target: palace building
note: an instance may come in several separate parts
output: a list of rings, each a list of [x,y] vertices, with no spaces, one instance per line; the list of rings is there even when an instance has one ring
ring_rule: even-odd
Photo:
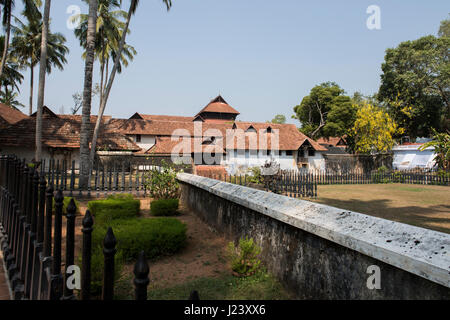
[[[220,94],[192,117],[161,115],[151,115],[136,113],[128,119],[119,119],[104,115],[96,153],[100,158],[117,156],[138,159],[167,159],[175,162],[180,161],[192,166],[194,170],[200,171],[206,168],[210,170],[234,172],[256,166],[260,166],[269,161],[278,162],[282,170],[295,170],[300,168],[314,170],[323,170],[325,165],[323,154],[328,149],[302,133],[292,124],[281,124],[246,122],[238,119],[240,113],[226,102]],[[79,137],[81,125],[81,115],[57,115],[45,106],[43,120],[43,158],[51,158],[79,162]],[[31,161],[34,156],[36,114],[29,117],[25,116],[16,122],[5,124],[0,131],[0,153],[5,154],[15,154]],[[92,115],[91,120],[93,130],[97,118]]]

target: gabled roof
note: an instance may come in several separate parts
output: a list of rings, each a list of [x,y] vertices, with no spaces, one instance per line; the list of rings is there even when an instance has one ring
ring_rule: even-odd
[[[15,109],[9,106],[2,103],[0,103],[0,118],[2,118],[6,123],[4,124],[13,124],[18,122],[28,117],[28,116],[18,110]]]
[[[42,141],[44,146],[52,148],[59,148],[78,149],[80,145],[81,116],[57,115],[47,108],[44,108],[43,112]],[[35,139],[36,117],[32,116],[22,120],[15,124],[9,126],[0,131],[0,147],[10,147],[35,148]],[[98,142],[98,149],[105,149],[117,151],[138,151],[141,149],[128,136],[110,130],[105,124],[105,119],[100,130]],[[97,116],[91,116],[91,137],[97,120]]]
[[[346,146],[346,142],[344,138],[340,137],[331,137],[327,138],[321,138],[317,140],[318,143],[322,145],[329,145],[334,147],[341,146]]]
[[[196,115],[201,115],[201,114],[206,112],[217,113],[223,113],[230,114],[239,115],[240,113],[229,105],[228,104],[223,98],[223,97],[219,95],[214,99]]]
[[[179,116],[161,115],[150,115],[138,113],[136,113],[129,119],[136,120],[146,120],[150,121],[154,120],[165,121],[182,121],[180,122],[193,121],[194,117]]]

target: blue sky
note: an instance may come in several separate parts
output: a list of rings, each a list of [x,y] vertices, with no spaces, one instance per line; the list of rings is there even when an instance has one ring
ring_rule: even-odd
[[[443,0],[423,1],[413,0],[326,0],[312,1],[290,0],[281,1],[251,0],[173,0],[173,8],[168,13],[161,0],[143,0],[131,24],[131,33],[127,42],[135,47],[138,53],[131,65],[117,77],[105,113],[115,117],[128,118],[135,112],[150,114],[194,115],[219,93],[236,109],[241,112],[239,119],[249,121],[264,121],[272,119],[276,114],[284,114],[292,124],[293,107],[316,85],[326,81],[335,81],[351,95],[355,90],[370,95],[378,90],[385,50],[407,40],[412,40],[428,34],[436,34],[441,20],[447,19],[450,8],[450,2]],[[45,104],[58,113],[63,108],[67,114],[73,105],[72,94],[83,89],[84,66],[78,41],[65,24],[69,16],[66,11],[70,5],[79,5],[85,14],[88,9],[81,0],[53,0],[51,9],[52,31],[64,33],[71,51],[64,71],[55,71],[47,78]],[[378,5],[381,10],[381,30],[370,30],[366,27],[367,9],[371,5]],[[25,77],[19,100],[28,106],[29,84],[29,71],[25,71]],[[99,65],[95,64],[95,82],[99,82]],[[98,111],[98,102],[94,101],[93,114]],[[128,1],[124,0],[124,8],[128,8]]]

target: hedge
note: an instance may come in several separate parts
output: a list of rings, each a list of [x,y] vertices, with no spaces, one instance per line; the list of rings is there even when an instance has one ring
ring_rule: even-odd
[[[152,215],[157,216],[172,216],[177,214],[178,212],[177,211],[179,207],[179,200],[177,199],[162,199],[160,200],[153,200],[150,205],[151,213]]]
[[[66,210],[72,198],[70,197],[65,197],[63,201],[63,215],[65,215],[67,214]],[[80,205],[78,201],[74,199],[77,210],[76,209],[76,214],[79,215],[80,213]],[[54,197],[53,199],[53,213],[55,213],[55,205],[56,203]]]
[[[125,219],[134,218],[138,216],[140,211],[140,200],[136,200],[132,198],[128,198],[124,197],[122,199],[116,196],[114,197],[110,197],[106,200],[102,200],[90,201],[88,204],[88,208],[93,216],[96,218],[96,224],[100,224],[105,223],[109,221],[120,219]]]
[[[93,247],[98,247],[102,245],[108,227],[112,227],[113,231],[118,243],[117,248],[123,255],[124,260],[130,261],[138,258],[139,253],[143,250],[146,254],[147,259],[152,259],[160,256],[173,254],[184,247],[187,238],[186,233],[187,228],[185,224],[174,218],[154,218],[152,219],[132,219],[112,220],[107,223],[94,225],[93,238]]]

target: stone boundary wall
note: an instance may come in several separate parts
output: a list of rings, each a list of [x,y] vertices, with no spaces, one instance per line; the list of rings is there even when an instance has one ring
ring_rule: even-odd
[[[181,188],[182,203],[190,208],[204,221],[218,232],[235,241],[244,236],[253,237],[262,248],[262,259],[271,272],[279,278],[283,284],[301,299],[450,299],[450,235],[443,233],[306,201],[291,198],[206,178],[183,173],[178,175]],[[381,289],[368,289],[367,282],[372,273],[368,273],[368,268],[373,265],[380,267]]]

